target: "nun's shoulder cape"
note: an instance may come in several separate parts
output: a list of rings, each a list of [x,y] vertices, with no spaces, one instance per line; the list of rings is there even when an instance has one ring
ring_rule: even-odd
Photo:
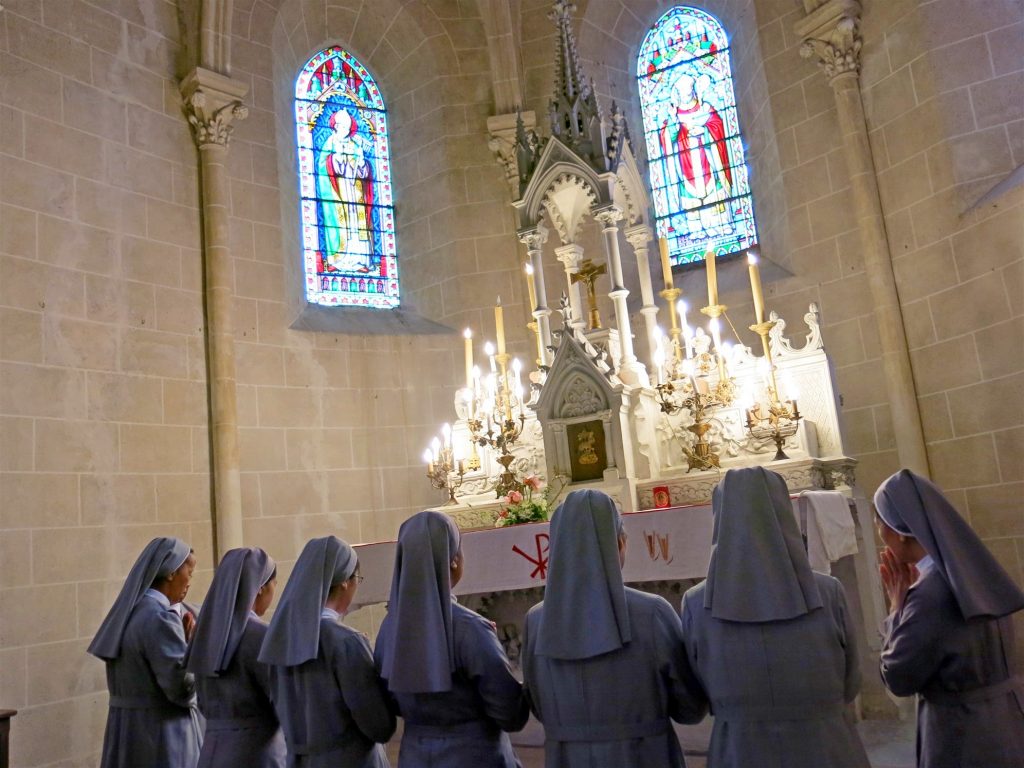
[[[216,676],[228,668],[240,644],[257,593],[276,572],[276,564],[263,549],[256,548],[238,548],[226,552],[218,566],[200,613],[198,624],[189,650],[187,664],[189,671],[201,676]]]
[[[455,646],[452,622],[452,606],[449,565],[460,549],[460,531],[449,516],[431,510],[415,514],[401,526],[398,536],[387,621],[382,628],[381,676],[386,680],[389,690],[396,693],[433,693],[451,691],[455,663]]]
[[[622,530],[621,516],[613,500],[605,493],[593,490],[580,490],[570,492],[551,518],[549,564],[543,604],[543,616],[535,648],[538,655],[560,659],[587,659],[617,650],[630,642],[632,636],[618,552],[618,537]]]
[[[1024,609],[1024,594],[934,483],[904,468],[884,481],[875,494],[874,501],[878,514],[889,527],[898,533],[915,538],[932,558],[938,573],[950,588],[965,619],[984,617],[997,618]]]
[[[156,579],[170,576],[186,561],[191,551],[189,545],[180,539],[169,537],[158,537],[149,542],[137,559],[126,579],[119,594],[88,648],[90,654],[107,661],[112,661],[120,656],[122,639],[133,610],[146,591]]]
[[[712,553],[704,594],[704,606],[717,619],[740,622],[758,623],[796,618],[822,606],[822,600],[807,557],[793,511],[788,489],[784,479],[776,473],[759,467],[728,470],[713,494],[712,504],[714,516]]]
[[[321,612],[327,600],[331,587],[350,578],[357,567],[357,556],[351,546],[333,535],[308,541],[295,565],[266,634],[259,656],[259,662],[278,666],[295,666],[316,658],[319,650]]]

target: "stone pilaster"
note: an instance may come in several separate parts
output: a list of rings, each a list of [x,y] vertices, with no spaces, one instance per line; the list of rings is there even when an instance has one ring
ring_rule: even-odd
[[[181,91],[186,114],[200,153],[205,282],[206,332],[211,445],[213,470],[215,542],[218,555],[243,544],[233,313],[233,264],[229,243],[229,195],[226,160],[233,121],[244,119],[248,112],[242,101],[249,85],[198,67],[181,82]]]
[[[649,383],[646,370],[638,361],[633,350],[631,325],[628,310],[627,299],[629,292],[624,283],[618,237],[618,223],[623,217],[622,210],[613,204],[594,211],[594,216],[602,225],[602,231],[605,236],[605,248],[612,286],[608,295],[612,300],[615,312],[621,352],[618,376],[625,384],[645,386]]]
[[[571,326],[583,330],[586,326],[580,282],[573,282],[572,276],[579,272],[579,268],[582,261],[583,247],[575,243],[555,247],[556,258],[564,265],[567,283],[567,292],[569,297],[572,316]]]
[[[648,244],[653,238],[653,232],[648,224],[642,223],[629,228],[625,230],[626,239],[633,249],[636,260],[641,293],[642,306],[640,311],[644,319],[646,336],[649,353],[652,357],[657,346],[656,338],[657,318],[658,310],[655,299],[649,262]]]
[[[528,254],[534,271],[535,286],[537,298],[537,305],[532,312],[537,324],[542,346],[542,365],[549,366],[553,360],[550,349],[551,342],[550,317],[551,311],[547,305],[547,299],[542,254],[543,246],[547,239],[547,229],[539,223],[536,228],[520,231],[518,235],[519,240],[526,245]]]
[[[930,472],[903,320],[887,237],[860,89],[859,75],[861,40],[859,29],[861,6],[858,0],[805,0],[806,16],[794,26],[796,33],[802,37],[801,56],[816,59],[834,91],[839,127],[842,135],[874,313],[878,322],[883,373],[891,409],[898,457],[901,465],[926,476]]]

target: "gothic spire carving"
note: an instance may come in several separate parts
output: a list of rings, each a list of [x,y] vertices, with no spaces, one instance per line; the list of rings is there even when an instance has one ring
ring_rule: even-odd
[[[548,17],[557,25],[556,60],[553,98],[548,106],[551,125],[551,134],[578,154],[599,172],[609,171],[601,115],[592,80],[585,76],[578,54],[572,26],[572,14],[577,7],[571,0],[556,0]]]

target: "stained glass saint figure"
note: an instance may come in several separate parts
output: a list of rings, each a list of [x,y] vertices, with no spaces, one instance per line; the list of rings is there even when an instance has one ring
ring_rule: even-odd
[[[314,55],[302,70],[296,82],[296,120],[306,294],[309,302],[330,306],[364,306],[374,308],[394,308],[400,303],[386,112],[378,87],[366,69],[346,51],[333,46]]]
[[[748,177],[735,102],[729,58],[728,41],[723,28],[714,17],[698,9],[680,6],[668,10],[644,39],[638,60],[637,71],[658,234],[668,240],[672,262],[678,264],[698,260],[710,249],[723,256],[747,248],[757,242]]]

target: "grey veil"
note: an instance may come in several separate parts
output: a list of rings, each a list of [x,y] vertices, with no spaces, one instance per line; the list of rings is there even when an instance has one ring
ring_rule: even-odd
[[[879,515],[888,526],[900,534],[913,536],[933,559],[936,567],[952,591],[964,618],[987,617],[1002,617],[1024,608],[1024,595],[970,527],[937,487],[925,479],[904,468],[884,481],[875,494],[874,502]]]
[[[157,577],[168,577],[183,564],[191,551],[188,544],[178,538],[158,537],[149,542],[135,562],[119,594],[88,648],[90,654],[109,661],[120,656],[122,636],[135,606]]]
[[[206,597],[189,651],[187,665],[189,670],[200,676],[215,676],[227,669],[237,651],[254,601],[260,588],[267,583],[276,570],[275,563],[264,550],[257,548],[239,548],[227,551],[218,566]]]
[[[318,654],[322,611],[332,586],[350,578],[355,571],[358,559],[351,546],[333,535],[308,541],[295,565],[271,622],[259,654],[259,662],[280,666],[295,666],[316,658]]]
[[[579,490],[570,493],[551,518],[549,564],[544,599],[543,619],[538,634],[536,654],[557,659],[586,659],[619,649],[631,640],[631,631],[618,552],[618,536],[622,528],[621,517],[612,499],[601,491]]]
[[[388,613],[389,620],[383,628],[377,647],[383,647],[381,674],[391,692],[420,693],[450,691],[452,686],[452,674],[455,668],[450,581],[450,562],[459,550],[460,534],[457,526],[447,515],[426,510],[414,516],[401,525],[398,537]]]
[[[795,618],[823,605],[805,552],[784,479],[778,474],[758,467],[729,470],[713,493],[714,526],[712,552],[705,589],[704,607],[710,609],[714,618],[731,621],[755,623]]]

